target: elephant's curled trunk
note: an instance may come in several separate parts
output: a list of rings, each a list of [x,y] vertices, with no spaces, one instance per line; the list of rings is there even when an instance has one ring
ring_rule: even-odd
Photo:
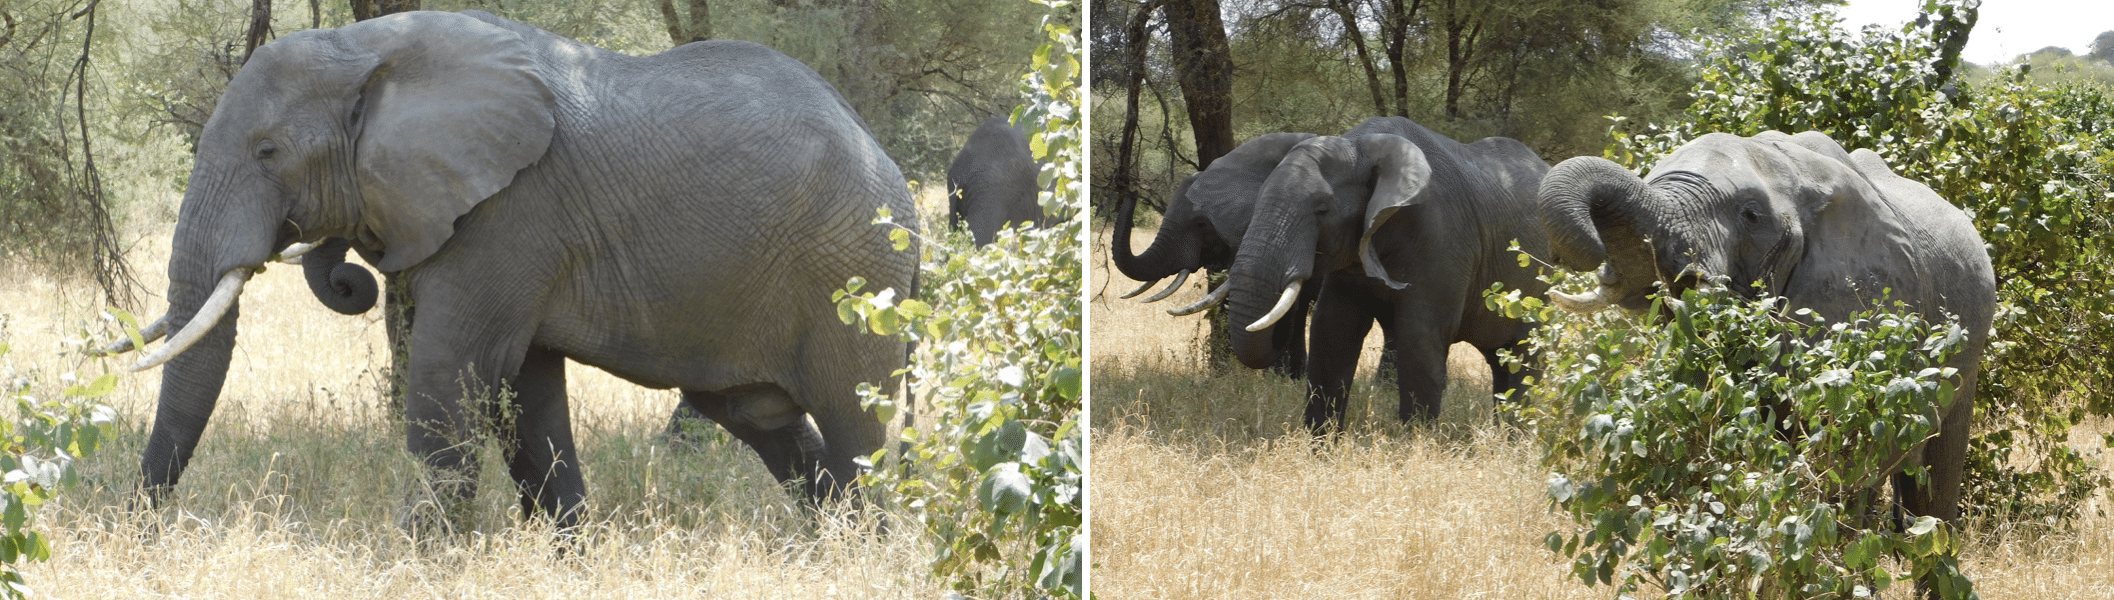
[[[350,247],[349,241],[342,238],[330,238],[314,246],[301,262],[307,284],[318,300],[336,312],[349,315],[363,314],[377,303],[379,287],[372,273],[358,265],[345,262],[344,258]]]
[[[1606,265],[1600,273],[1600,287],[1590,293],[1574,295],[1551,291],[1551,297],[1560,307],[1577,312],[1594,312],[1615,303],[1635,308],[1655,278],[1655,260],[1644,232],[1656,231],[1651,210],[1658,203],[1651,190],[1642,179],[1613,162],[1597,157],[1575,157],[1559,164],[1545,175],[1539,190],[1539,214],[1549,238],[1554,261],[1561,267],[1584,272]]]

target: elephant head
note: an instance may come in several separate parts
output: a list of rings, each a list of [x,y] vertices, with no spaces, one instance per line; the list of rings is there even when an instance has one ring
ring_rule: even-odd
[[[455,220],[509,184],[518,171],[543,157],[554,132],[553,95],[535,71],[530,50],[518,34],[462,14],[401,13],[330,30],[302,30],[259,48],[229,85],[203,131],[172,244],[166,321],[171,341],[135,365],[137,371],[167,361],[156,426],[142,465],[150,491],[173,485],[218,397],[230,360],[242,282],[287,243],[335,237],[377,254],[383,272],[410,270],[442,248],[452,234]]]
[[[1305,139],[1282,153],[1258,190],[1260,198],[1228,277],[1231,337],[1236,356],[1247,366],[1259,368],[1270,361],[1269,333],[1288,312],[1314,277],[1363,263],[1364,273],[1398,289],[1406,284],[1393,280],[1375,253],[1372,232],[1402,209],[1419,203],[1433,170],[1419,146],[1396,134],[1375,134],[1349,138],[1329,136]]]
[[[1863,256],[1810,254],[1808,234],[1822,225],[1819,217],[1837,202],[1877,202],[1878,191],[1853,166],[1848,153],[1825,136],[1810,132],[1793,137],[1771,131],[1751,139],[1724,134],[1704,135],[1659,162],[1649,183],[1605,158],[1577,157],[1557,165],[1543,181],[1539,196],[1540,210],[1557,264],[1573,270],[1599,269],[1600,288],[1585,294],[1554,294],[1557,304],[1573,311],[1589,311],[1615,305],[1634,311],[1645,309],[1655,283],[1664,282],[1671,294],[1719,281],[1750,299],[1760,294],[1787,295],[1793,282],[1815,273],[1839,273],[1851,262],[1878,259]],[[1800,265],[1810,262],[1823,268],[1807,273]]]
[[[1157,236],[1142,254],[1134,254],[1130,240],[1134,225],[1135,197],[1126,195],[1118,205],[1110,255],[1117,269],[1131,279],[1147,283],[1122,297],[1137,296],[1171,275],[1178,279],[1148,301],[1160,300],[1182,285],[1188,275],[1201,269],[1222,270],[1229,268],[1253,213],[1259,187],[1288,148],[1315,135],[1302,133],[1274,133],[1260,136],[1213,161],[1206,170],[1189,177],[1179,185],[1164,214]]]

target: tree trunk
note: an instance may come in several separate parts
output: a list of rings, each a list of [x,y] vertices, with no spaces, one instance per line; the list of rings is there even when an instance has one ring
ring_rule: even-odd
[[[1374,115],[1386,113],[1386,103],[1376,65],[1367,47],[1354,10],[1350,7],[1347,0],[1329,0],[1328,8],[1337,15],[1345,28],[1346,42],[1352,46],[1365,73],[1373,104]]]
[[[1133,15],[1126,28],[1126,43],[1123,64],[1126,89],[1125,111],[1116,161],[1106,186],[1115,196],[1117,210],[1135,206],[1137,193],[1136,178],[1136,147],[1140,96],[1145,83],[1145,55],[1150,42],[1146,35],[1151,14],[1160,2],[1156,0],[1148,0]]]
[[[689,8],[689,17],[687,21],[677,13],[673,0],[659,0],[658,7],[672,43],[679,46],[686,43],[712,39],[712,29],[708,4],[707,0],[688,0]]]
[[[266,37],[271,35],[271,0],[253,0],[247,33],[245,50],[243,62],[253,53],[256,48],[264,43]]]
[[[688,30],[691,36],[691,41],[697,41],[713,39],[713,30],[710,15],[708,0],[690,0],[690,26]]]
[[[1200,170],[1235,147],[1231,120],[1233,71],[1230,56],[1230,49],[1217,0],[1173,0],[1161,8],[1170,33],[1172,51],[1197,149],[1197,162]]]
[[[395,13],[421,10],[421,0],[349,0],[350,7],[356,21],[362,21]]]
[[[1458,119],[1462,117],[1459,105],[1474,57],[1475,44],[1483,25],[1480,15],[1466,15],[1455,0],[1448,0],[1445,24],[1448,56],[1447,87],[1445,94],[1445,108],[1448,119]]]

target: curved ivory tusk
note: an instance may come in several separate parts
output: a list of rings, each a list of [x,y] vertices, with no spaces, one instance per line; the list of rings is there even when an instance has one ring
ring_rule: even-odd
[[[1586,293],[1574,295],[1551,289],[1548,294],[1556,306],[1569,312],[1580,314],[1589,314],[1606,309],[1610,304],[1607,298],[1607,288],[1602,287]]]
[[[89,356],[106,356],[130,352],[137,349],[134,345],[131,338],[127,336],[101,348],[88,350]],[[151,343],[166,335],[167,321],[167,315],[158,319],[139,331],[143,343]]]
[[[129,369],[134,372],[145,370],[157,366],[183,352],[210,331],[233,305],[247,280],[254,272],[248,268],[235,268],[222,277],[211,295],[182,330],[170,336],[168,343],[155,351],[144,356]]]
[[[1247,326],[1246,331],[1255,332],[1271,327],[1291,309],[1295,303],[1303,285],[1304,279],[1296,279],[1286,287],[1277,303],[1272,310],[1254,323]]]
[[[1176,316],[1185,316],[1197,313],[1220,303],[1228,294],[1231,286],[1222,284],[1217,290],[1213,290],[1202,299],[1190,305],[1167,310],[1168,314]]]
[[[1137,288],[1127,293],[1120,296],[1120,298],[1125,299],[1131,298],[1140,295],[1158,283],[1161,279],[1157,279],[1145,282]]]
[[[321,242],[313,242],[309,243],[297,243],[290,246],[284,251],[280,253],[280,261],[287,264],[301,264],[301,257],[310,251],[319,246]]]
[[[1179,272],[1174,282],[1158,293],[1141,301],[1143,303],[1152,303],[1163,299],[1178,291],[1185,282],[1187,277],[1191,274],[1191,270],[1184,270]]]

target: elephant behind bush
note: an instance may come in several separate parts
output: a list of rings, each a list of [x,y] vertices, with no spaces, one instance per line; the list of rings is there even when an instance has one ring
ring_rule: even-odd
[[[987,120],[974,131],[947,171],[950,228],[960,229],[966,226],[978,246],[989,244],[999,230],[1008,223],[1039,227],[1047,221],[1036,197],[1041,188],[1036,184],[1039,168],[1031,153],[1025,134],[1020,128],[1010,125],[1007,116],[996,116]]]

